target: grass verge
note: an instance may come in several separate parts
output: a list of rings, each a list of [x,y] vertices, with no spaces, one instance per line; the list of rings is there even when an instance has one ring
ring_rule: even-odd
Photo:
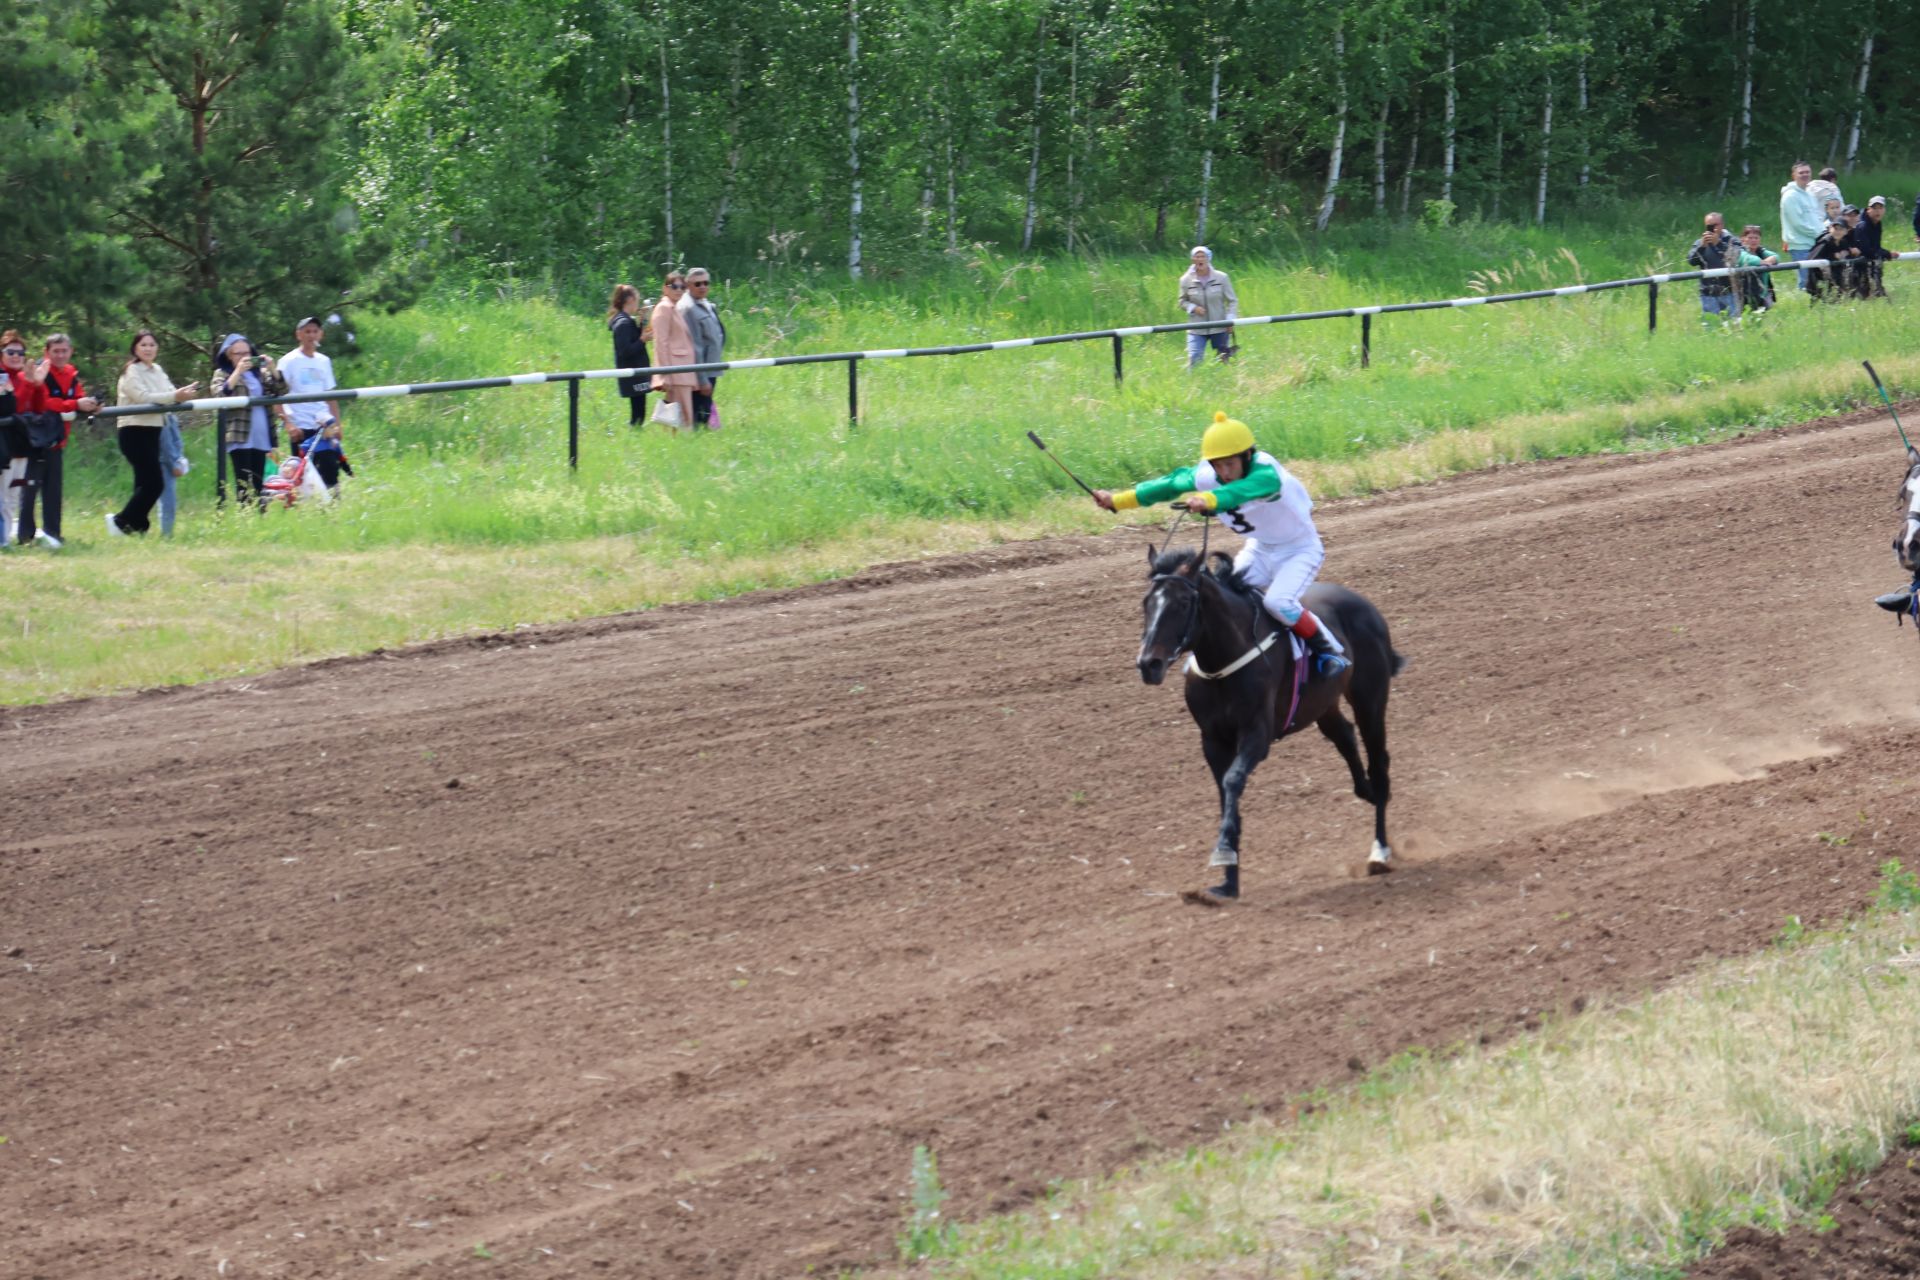
[[[1373,1277],[1675,1277],[1729,1226],[1751,1222],[1776,1229],[1820,1210],[1846,1178],[1872,1168],[1906,1140],[1920,1104],[1920,987],[1916,986],[1920,885],[1895,862],[1884,868],[1880,906],[1856,922],[1827,933],[1800,933],[1764,954],[1719,965],[1635,1004],[1588,1012],[1496,1050],[1468,1046],[1449,1056],[1405,1054],[1286,1126],[1258,1120],[1217,1144],[1101,1182],[1062,1187],[1038,1209],[989,1221],[902,1233],[928,1274],[984,1280],[1077,1280],[1094,1277],[1290,1276],[1310,1280]],[[916,1202],[939,1203],[916,1186]]]
[[[316,546],[272,525],[283,515],[303,520],[307,532],[356,517],[349,512],[297,511],[223,521],[241,528],[177,542],[75,541],[59,554],[15,549],[0,562],[8,589],[0,599],[0,703],[18,704],[254,673],[293,663],[528,623],[558,621],[822,580],[886,561],[968,551],[1010,540],[1111,529],[1112,521],[1079,498],[1042,489],[1033,500],[993,514],[920,516],[878,510],[833,533],[770,547],[716,540],[693,546],[643,533],[513,541],[359,542]],[[1788,423],[1862,404],[1863,379],[1851,358],[1702,385],[1635,401],[1500,418],[1349,456],[1297,462],[1295,468],[1319,498],[1363,494],[1514,460],[1701,443],[1741,430]],[[1920,357],[1896,356],[1876,364],[1895,385],[1920,385]],[[1053,471],[1040,460],[1014,454],[1036,476]]]

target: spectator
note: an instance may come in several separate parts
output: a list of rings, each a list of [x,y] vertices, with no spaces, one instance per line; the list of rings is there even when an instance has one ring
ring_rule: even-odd
[[[39,489],[40,527],[36,530],[31,500],[23,502],[19,532],[20,542],[34,541],[55,549],[61,545],[64,458],[76,414],[93,414],[100,406],[99,398],[87,395],[77,370],[71,363],[72,343],[67,334],[57,333],[46,338],[43,355],[47,366],[45,410],[59,415],[62,424],[60,440],[48,451],[43,481]]]
[[[233,469],[237,502],[255,502],[263,511],[266,504],[264,485],[267,454],[278,447],[277,423],[266,406],[255,405],[219,411],[222,441]],[[234,396],[260,397],[286,395],[286,381],[274,367],[271,357],[255,356],[251,341],[235,332],[222,339],[209,392],[215,397]]]
[[[651,336],[650,329],[638,318],[641,302],[639,291],[630,284],[623,283],[616,286],[611,295],[606,323],[612,334],[614,368],[644,368],[651,362],[646,344]],[[636,376],[617,380],[618,394],[628,399],[630,404],[629,426],[638,426],[644,421],[647,389]]]
[[[655,305],[650,324],[659,354],[656,358],[661,366],[689,365],[697,363],[693,339],[677,309],[678,300],[685,294],[685,278],[680,272],[670,272],[665,279],[663,298]],[[682,429],[693,427],[692,394],[699,380],[695,373],[653,374],[652,389],[664,393],[668,402],[677,412],[677,421],[669,424]]]
[[[1886,201],[1883,196],[1875,195],[1869,199],[1866,209],[1853,229],[1853,238],[1859,261],[1855,268],[1854,293],[1861,298],[1886,296],[1882,276],[1882,262],[1894,255],[1882,246],[1882,232]]]
[[[1179,304],[1191,319],[1208,321],[1237,319],[1238,299],[1226,274],[1212,267],[1212,251],[1204,246],[1195,246],[1190,255],[1191,266],[1179,279]],[[1209,345],[1216,349],[1222,362],[1229,360],[1235,349],[1232,339],[1233,329],[1226,328],[1187,331],[1188,369],[1194,368],[1201,362]]]
[[[1812,242],[1822,234],[1821,212],[1824,205],[1808,188],[1812,178],[1811,166],[1804,160],[1796,160],[1791,169],[1792,180],[1781,188],[1779,205],[1782,228],[1782,249],[1792,262],[1800,262],[1810,257]],[[1803,270],[1799,275],[1803,289],[1807,284],[1807,273]]]
[[[677,309],[693,340],[697,363],[716,363],[724,360],[725,329],[710,298],[710,276],[705,268],[693,268],[687,274],[687,291],[677,305]],[[719,372],[698,373],[692,403],[695,423],[713,428],[719,425],[715,414],[713,396]]]
[[[11,546],[20,530],[22,513],[31,510],[34,492],[46,470],[48,452],[62,437],[63,425],[57,415],[47,411],[45,383],[49,364],[43,359],[29,364],[25,341],[17,331],[9,329],[0,335],[0,369],[6,376],[0,391],[10,403],[2,406],[5,415],[0,417],[0,547]]]
[[[1809,256],[1810,260],[1823,261],[1830,265],[1803,271],[1806,292],[1816,300],[1837,298],[1844,289],[1848,274],[1846,262],[1851,253],[1851,238],[1844,218],[1836,210],[1836,215],[1813,245]]]
[[[1863,264],[1858,260],[1862,257],[1860,227],[1862,220],[1861,211],[1857,206],[1847,205],[1842,209],[1842,221],[1847,233],[1841,243],[1843,257],[1847,262],[1836,271],[1836,281],[1843,293],[1859,296],[1866,296],[1861,290],[1860,276]]]
[[[1772,273],[1763,271],[1752,271],[1738,277],[1742,308],[1763,311],[1770,309],[1775,303]],[[1743,228],[1739,249],[1735,251],[1735,265],[1747,268],[1770,266],[1778,263],[1777,257],[1762,250],[1762,228],[1756,224],[1750,224]]]
[[[1702,271],[1720,269],[1734,265],[1734,242],[1725,229],[1722,214],[1710,211],[1704,218],[1704,232],[1688,251],[1687,262]],[[1729,278],[1723,276],[1700,279],[1699,286],[1703,318],[1717,314],[1736,318],[1740,315],[1739,298]]]
[[[1913,218],[1913,227],[1915,234],[1916,242],[1920,244],[1920,195],[1917,195],[1915,199]]]
[[[289,403],[278,407],[288,434],[289,446],[304,451],[329,491],[336,490],[344,459],[339,401],[331,400]],[[278,370],[291,394],[330,391],[337,387],[330,358],[319,351],[324,329],[319,319],[310,315],[296,323],[297,350],[281,359]]]
[[[1844,206],[1845,202],[1837,182],[1838,172],[1832,167],[1822,168],[1816,178],[1809,182],[1807,189],[1815,198],[1817,203],[1823,208],[1829,200]]]
[[[133,469],[134,485],[132,497],[119,513],[106,515],[107,530],[112,537],[148,531],[150,511],[165,489],[160,457],[162,431],[167,413],[142,413],[117,418],[118,447]],[[117,403],[123,405],[177,403],[193,399],[198,383],[175,388],[157,361],[158,341],[150,331],[137,332],[118,382]]]
[[[178,480],[188,474],[189,464],[186,458],[183,435],[178,415],[171,413],[165,415],[161,431],[159,457],[164,487],[159,502],[161,517],[161,530],[163,537],[170,537],[174,528],[177,505]]]

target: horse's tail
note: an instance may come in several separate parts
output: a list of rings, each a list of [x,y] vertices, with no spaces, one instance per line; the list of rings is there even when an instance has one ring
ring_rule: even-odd
[[[1390,660],[1390,678],[1398,675],[1405,667],[1408,661],[1407,657],[1396,650],[1389,648]]]

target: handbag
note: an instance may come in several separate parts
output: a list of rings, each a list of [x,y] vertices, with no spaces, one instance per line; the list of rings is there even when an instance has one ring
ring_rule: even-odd
[[[670,400],[663,400],[656,407],[651,416],[652,421],[668,427],[678,428],[682,426],[680,405]]]

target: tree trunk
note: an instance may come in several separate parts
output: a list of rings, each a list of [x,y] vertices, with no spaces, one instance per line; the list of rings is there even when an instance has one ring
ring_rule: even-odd
[[[1864,106],[1874,41],[1874,36],[1870,33],[1865,37],[1860,60],[1855,102],[1846,154],[1845,173],[1851,177],[1857,161],[1862,130]]]
[[[1825,163],[1827,167],[1833,167],[1839,156],[1839,149],[1846,123],[1846,119],[1844,115],[1836,118]]]
[[[731,60],[728,112],[729,144],[723,177],[721,197],[710,228],[710,237],[717,240],[725,230],[736,185],[741,156],[741,126],[740,115],[743,60],[742,40],[736,39]]]
[[[1331,151],[1326,189],[1316,221],[1316,230],[1322,232],[1326,230],[1333,212],[1340,175],[1348,111],[1347,88],[1344,60],[1344,25],[1337,19],[1334,36],[1334,55],[1336,67],[1337,89],[1336,132]]]
[[[1727,118],[1723,138],[1720,163],[1720,177],[1718,185],[1718,195],[1724,198],[1729,187],[1736,122],[1735,116],[1730,112]]]
[[[1451,202],[1456,152],[1457,95],[1455,49],[1450,35],[1447,48],[1446,89],[1445,95],[1443,176],[1442,201]]]
[[[1590,103],[1586,56],[1583,52],[1578,61],[1578,102],[1582,148],[1582,162],[1578,180],[1579,187],[1583,190],[1589,185],[1591,164],[1591,130],[1588,114]]]
[[[1043,76],[1047,15],[1043,10],[1036,41],[1031,155],[1027,186],[1024,224],[1021,247],[1023,252],[1031,251],[1036,215],[1037,189],[1039,173],[1041,128],[1043,103]]]
[[[1075,156],[1078,143],[1077,120],[1077,106],[1078,24],[1077,19],[1071,37],[1070,60],[1070,96],[1066,170],[1066,180],[1068,199],[1066,247],[1069,254],[1075,251],[1077,216],[1079,205],[1079,193],[1076,185]]]
[[[1209,205],[1211,172],[1213,161],[1213,139],[1219,115],[1219,96],[1221,55],[1217,50],[1213,63],[1207,141],[1203,154],[1202,179],[1195,240],[1199,243],[1205,244]]]
[[[660,76],[664,158],[663,169],[663,206],[667,270],[673,270],[677,261],[674,237],[670,87],[666,41],[663,34],[660,46]]]
[[[1499,219],[1503,181],[1504,145],[1504,110],[1497,119],[1494,143],[1493,192],[1490,219],[1496,221]]]
[[[1751,137],[1756,31],[1755,9],[1752,0],[1748,0],[1746,17],[1740,139],[1740,164],[1743,181],[1751,177],[1750,141]]]
[[[1406,165],[1402,176],[1399,214],[1403,219],[1408,215],[1410,207],[1411,186],[1418,161],[1422,112],[1416,103],[1410,134],[1410,139]]]
[[[949,112],[943,107],[943,125],[945,130],[946,188],[946,215],[947,249],[950,253],[957,251],[957,187],[956,168]]]
[[[1153,242],[1156,248],[1164,247],[1168,216],[1167,180],[1162,176],[1156,203],[1156,214],[1153,235]]]
[[[1375,131],[1374,148],[1374,210],[1377,217],[1384,216],[1386,208],[1387,177],[1386,172],[1386,152],[1387,132],[1390,110],[1390,99],[1383,98]]]
[[[1546,77],[1541,133],[1541,147],[1536,206],[1536,224],[1544,224],[1548,184],[1553,101],[1551,72]]]
[[[849,0],[848,76],[849,94],[850,232],[848,263],[850,277],[858,281],[862,275],[861,242],[862,188],[859,149],[860,112],[858,88],[859,59],[858,28],[858,0]]]

